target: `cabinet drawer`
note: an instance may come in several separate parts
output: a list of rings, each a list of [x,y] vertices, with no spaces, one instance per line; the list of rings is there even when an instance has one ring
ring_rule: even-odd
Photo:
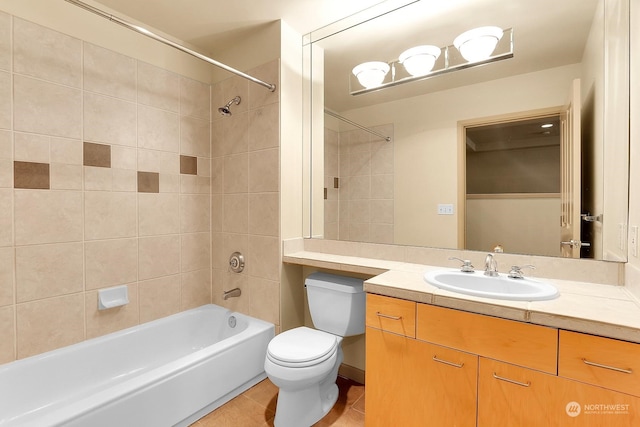
[[[559,360],[559,375],[640,397],[640,344],[636,344],[617,340],[580,333],[565,331],[560,331]]]
[[[372,294],[367,294],[366,309],[366,324],[367,326],[415,338],[415,321],[416,303],[411,301],[404,300]]]
[[[417,311],[417,338],[422,340],[503,361],[517,365],[528,367],[553,374],[557,373],[557,361],[558,333],[557,329],[515,321],[503,319],[424,304],[418,304]]]

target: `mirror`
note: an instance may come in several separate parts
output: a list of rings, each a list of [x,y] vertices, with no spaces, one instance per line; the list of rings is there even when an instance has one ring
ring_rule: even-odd
[[[590,243],[590,251],[575,250],[576,256],[626,262],[626,229],[628,210],[628,137],[624,130],[628,128],[628,0],[542,0],[534,2],[527,0],[454,0],[440,1],[420,0],[372,18],[370,13],[355,26],[356,16],[306,36],[309,107],[309,152],[308,237],[418,246],[465,249],[467,212],[465,127],[513,118],[565,112],[574,96],[575,82],[579,79],[579,159],[583,177],[576,191],[582,198],[574,208],[567,199],[557,203],[576,216],[571,225],[582,243]],[[451,45],[455,37],[467,30],[487,24],[513,30],[513,58],[476,67],[472,67],[355,96],[350,95],[350,69],[365,61],[396,61],[402,51],[423,43],[443,47]],[[536,254],[524,241],[516,245],[500,242],[506,252]],[[549,255],[561,256],[560,228],[551,234],[558,253]],[[500,222],[487,218],[484,231],[501,228]],[[524,218],[520,227],[536,233]]]

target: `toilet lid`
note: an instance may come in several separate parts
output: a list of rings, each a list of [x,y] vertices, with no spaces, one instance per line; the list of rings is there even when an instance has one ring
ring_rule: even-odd
[[[305,327],[299,327],[280,334],[273,338],[270,342],[267,350],[269,358],[276,363],[286,366],[295,366],[300,367],[313,365],[321,362],[329,358],[336,350],[338,343],[336,336],[326,332],[320,331]]]

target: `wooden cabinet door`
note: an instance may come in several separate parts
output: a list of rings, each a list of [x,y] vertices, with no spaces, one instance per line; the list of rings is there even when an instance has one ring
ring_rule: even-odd
[[[476,419],[477,379],[477,356],[433,345],[395,334],[368,327],[366,333],[366,400],[365,419],[367,427],[412,426],[475,426]]]
[[[485,358],[480,358],[479,369],[478,406],[478,427],[510,426],[527,427],[629,427],[640,425],[640,398],[563,378]]]

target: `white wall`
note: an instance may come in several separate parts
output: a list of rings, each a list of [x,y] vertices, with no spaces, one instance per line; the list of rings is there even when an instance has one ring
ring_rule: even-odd
[[[425,95],[341,113],[349,118],[366,126],[394,122],[395,142],[395,244],[402,244],[455,248],[458,242],[457,229],[458,206],[452,216],[437,215],[437,203],[456,203],[459,184],[457,167],[458,151],[457,126],[459,121],[514,112],[518,112],[563,105],[566,101],[572,80],[580,75],[580,64],[541,71]]]

